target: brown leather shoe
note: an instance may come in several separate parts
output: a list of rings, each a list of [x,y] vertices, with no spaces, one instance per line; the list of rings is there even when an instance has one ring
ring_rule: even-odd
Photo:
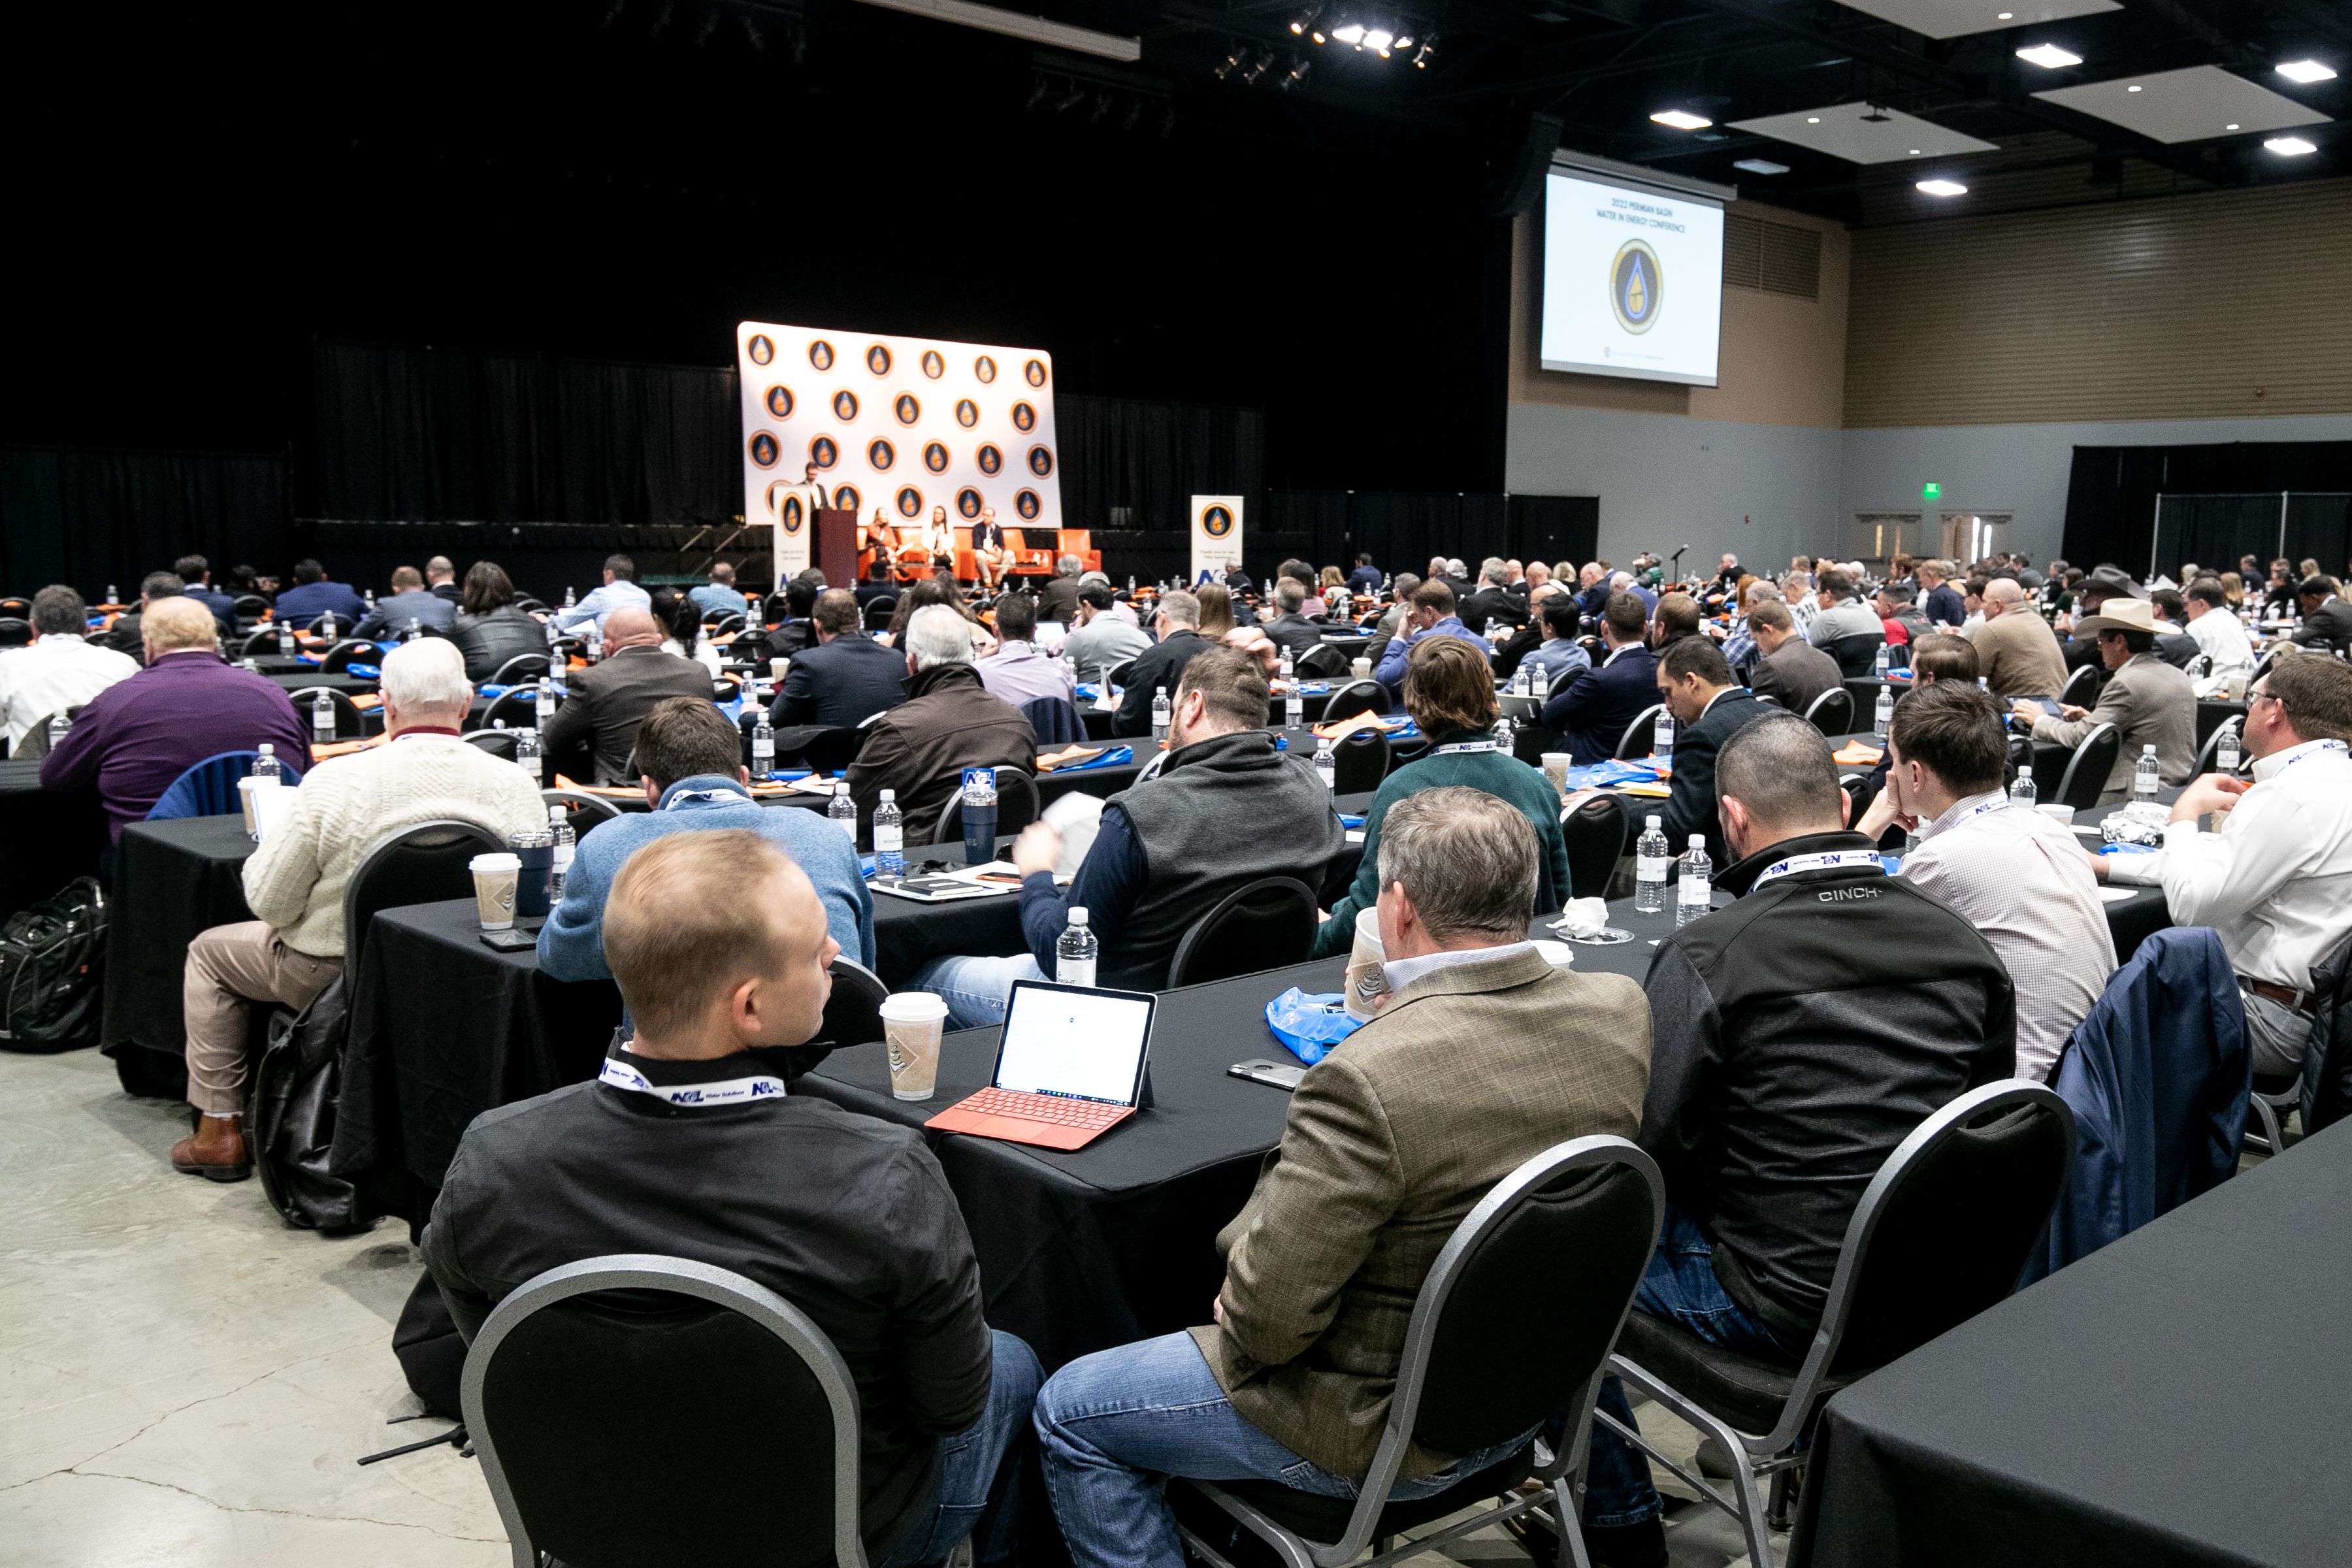
[[[170,1159],[176,1171],[223,1183],[246,1180],[252,1174],[252,1166],[241,1131],[240,1117],[234,1115],[225,1118],[199,1115],[194,1134],[173,1144]]]

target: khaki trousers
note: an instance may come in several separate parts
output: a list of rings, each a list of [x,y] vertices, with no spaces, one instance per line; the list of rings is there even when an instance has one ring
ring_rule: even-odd
[[[254,921],[209,928],[191,943],[184,972],[184,1005],[190,1102],[205,1114],[225,1116],[240,1112],[247,1070],[246,1047],[249,1003],[263,1002],[301,1010],[341,973],[341,959],[311,956],[287,946],[268,922]]]

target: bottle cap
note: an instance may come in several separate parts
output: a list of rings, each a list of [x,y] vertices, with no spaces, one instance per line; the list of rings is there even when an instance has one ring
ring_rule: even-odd
[[[2143,750],[2143,756],[2152,756],[2156,754],[2157,749],[2155,743],[2145,743]]]
[[[1660,828],[1662,825],[1662,819],[1660,816],[1655,814],[1650,814],[1645,816],[1645,825],[1646,828],[1654,829]]]
[[[845,779],[835,781],[835,795],[846,795],[849,792],[850,787]]]
[[[2021,765],[2018,769],[2018,777],[2021,780],[2030,780],[2032,775],[2032,768],[2029,765]]]
[[[879,791],[879,799],[884,802],[895,802],[895,789],[886,787]]]
[[[1705,845],[1704,834],[1694,833],[1688,836],[1688,845],[1691,849],[1703,849]]]
[[[259,755],[267,756],[274,754],[274,744],[267,742],[258,743],[257,752]]]
[[[1068,923],[1073,926],[1085,928],[1088,923],[1088,912],[1086,908],[1074,906],[1067,910]]]

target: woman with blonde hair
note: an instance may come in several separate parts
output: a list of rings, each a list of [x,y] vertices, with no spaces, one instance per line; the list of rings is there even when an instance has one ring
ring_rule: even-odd
[[[1235,629],[1237,625],[1231,592],[1219,583],[1202,584],[1193,591],[1200,605],[1199,633],[1204,637],[1214,640]]]
[[[2223,590],[2227,605],[2234,612],[2244,603],[2245,592],[2242,579],[2238,572],[2230,571],[2220,574],[2217,579]]]

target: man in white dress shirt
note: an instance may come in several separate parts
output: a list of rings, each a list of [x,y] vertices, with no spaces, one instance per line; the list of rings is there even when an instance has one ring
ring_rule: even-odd
[[[2313,970],[2352,930],[2352,668],[2327,657],[2284,658],[2250,692],[2242,745],[2252,758],[2252,784],[2213,773],[2191,782],[2173,806],[2161,849],[2151,855],[2092,856],[2095,873],[2113,882],[2162,886],[2175,924],[2210,926],[2220,937],[2238,974],[2258,1077],[2298,1073],[2318,1002],[2310,993]],[[2198,822],[2208,811],[2225,814],[2220,833],[2200,832]]]
[[[0,656],[0,717],[5,717],[10,751],[18,751],[32,728],[58,712],[84,704],[103,689],[139,672],[138,661],[121,652],[86,642],[87,609],[77,593],[68,586],[52,585],[38,591],[33,601],[30,618],[36,640],[27,647]]]
[[[2255,661],[2255,654],[2245,630],[2227,606],[2226,593],[2217,579],[2202,578],[2192,583],[2185,594],[2186,631],[2210,661],[2210,670],[2195,683],[2200,697],[2251,676]]]
[[[1944,680],[1916,689],[1898,705],[1890,731],[1888,780],[1857,828],[1874,840],[1894,825],[1919,831],[1922,842],[1904,857],[1900,875],[1950,904],[1983,935],[2008,968],[2016,992],[2016,1073],[2044,1082],[2068,1037],[2101,994],[2117,963],[2110,929],[2092,876],[2072,830],[2034,809],[2010,806],[2003,785],[2007,740],[1997,704],[1986,692],[1963,682]]]

